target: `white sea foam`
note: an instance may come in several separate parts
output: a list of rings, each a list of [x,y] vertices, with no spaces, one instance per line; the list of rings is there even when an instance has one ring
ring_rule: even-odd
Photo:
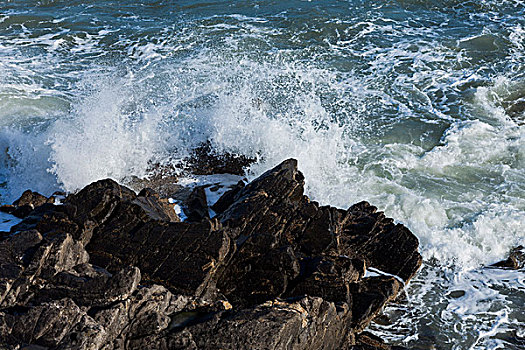
[[[161,154],[166,138],[164,133],[159,127],[160,116],[156,110],[147,110],[137,116],[133,115],[133,111],[126,111],[127,107],[132,104],[137,96],[133,96],[131,87],[124,82],[115,85],[111,83],[99,88],[94,95],[82,102],[74,113],[74,118],[58,120],[49,131],[47,143],[51,149],[50,160],[52,164],[49,171],[56,175],[58,180],[66,190],[73,191],[93,181],[107,177],[121,180],[131,174],[138,176],[144,176],[150,162],[155,160],[155,154]]]
[[[523,329],[516,312],[524,298],[521,272],[479,269],[481,265],[501,260],[512,246],[524,243],[525,211],[525,142],[518,101],[523,97],[523,25],[515,21],[502,21],[500,31],[493,27],[495,11],[471,14],[468,24],[489,17],[490,27],[451,35],[463,11],[482,8],[497,9],[499,2],[489,1],[467,5],[444,1],[444,5],[453,7],[454,19],[446,12],[434,11],[431,18],[402,21],[380,17],[385,4],[378,4],[368,17],[328,18],[297,24],[286,11],[273,16],[219,15],[163,25],[161,29],[133,27],[130,33],[116,23],[105,23],[88,32],[68,30],[72,17],[52,22],[54,30],[34,32],[21,26],[16,35],[0,34],[0,142],[2,169],[2,201],[11,202],[27,187],[50,195],[57,188],[73,191],[97,179],[111,177],[121,181],[132,175],[145,176],[153,163],[178,163],[193,147],[208,139],[217,150],[241,153],[258,159],[247,175],[251,179],[290,156],[296,158],[305,176],[307,195],[323,203],[344,207],[365,199],[410,228],[419,237],[426,266],[410,284],[408,304],[390,309],[394,325],[373,329],[389,339],[406,343],[447,344],[447,348],[498,348],[506,345],[501,335],[514,332],[523,338]],[[492,73],[502,69],[489,54],[476,55],[474,47],[492,42],[500,45],[507,74]],[[504,1],[505,8],[523,5],[521,1]],[[446,293],[460,290],[466,294],[456,299]],[[408,7],[420,6],[420,1],[402,1]],[[187,185],[204,184],[195,178],[185,180]],[[129,15],[130,21],[140,21],[144,14]],[[207,190],[211,204],[219,192]],[[407,317],[394,318],[400,308]],[[12,20],[6,14],[0,23]],[[464,344],[452,345],[459,338]]]

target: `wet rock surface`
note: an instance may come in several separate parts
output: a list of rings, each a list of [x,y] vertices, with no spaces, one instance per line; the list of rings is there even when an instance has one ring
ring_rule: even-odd
[[[217,152],[210,142],[206,141],[199,146],[195,148],[190,156],[186,158],[185,162],[186,164],[185,169],[191,173],[198,175],[220,174],[224,173],[238,175],[244,175],[245,169],[255,162],[255,159],[241,154],[234,154],[226,152]]]
[[[27,190],[21,195],[22,196],[10,205],[4,205],[0,206],[0,211],[13,215],[19,218],[24,218],[35,209],[35,208],[47,203],[54,203],[55,199],[53,196],[48,198],[36,192],[29,190]]]
[[[111,180],[101,180],[64,199],[61,205],[50,204],[55,201],[33,193],[26,193],[12,207],[31,206],[23,221],[1,236],[0,243],[0,343],[6,349],[20,349],[26,346],[42,349],[400,349],[389,346],[362,331],[389,301],[396,297],[421,265],[417,238],[404,226],[397,224],[366,202],[357,203],[346,210],[320,205],[304,195],[304,179],[294,159],[285,161],[248,184],[240,183],[220,198],[212,207],[217,216],[210,218],[205,189],[196,187],[185,199],[188,219],[182,223],[169,202],[150,189],[135,192]],[[369,266],[390,274],[376,277],[364,277]]]
[[[525,269],[525,247],[519,246],[512,249],[511,250],[507,259],[503,260],[490,266],[495,267],[506,268],[518,270],[517,269]]]

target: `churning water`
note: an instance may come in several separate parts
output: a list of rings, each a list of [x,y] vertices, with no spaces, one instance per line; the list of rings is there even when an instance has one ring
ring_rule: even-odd
[[[152,164],[177,163],[198,143],[209,139],[215,148],[258,158],[248,175],[254,177],[287,157],[297,158],[306,178],[308,195],[322,203],[345,207],[365,199],[410,228],[420,239],[425,265],[407,288],[407,301],[388,308],[380,323],[373,324],[370,329],[392,343],[423,349],[523,349],[525,345],[525,272],[482,268],[505,257],[511,247],[525,243],[525,3],[521,0],[238,1],[98,0],[8,0],[0,2],[0,200],[11,203],[26,187],[49,195],[57,189],[73,191],[95,180],[110,177],[124,182],[131,176],[146,176]]]

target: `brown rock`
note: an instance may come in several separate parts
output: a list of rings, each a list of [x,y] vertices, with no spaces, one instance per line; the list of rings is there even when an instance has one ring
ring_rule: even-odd
[[[514,269],[521,269],[525,268],[525,247],[519,246],[510,250],[509,257],[505,260],[501,261],[491,265],[491,266],[496,267],[500,267]]]
[[[182,331],[169,336],[168,345],[170,349],[297,349],[342,349],[353,343],[353,333],[348,331],[352,312],[344,304],[338,305],[325,301],[320,298],[304,298],[294,302],[270,301],[254,308],[245,309],[234,312],[219,313],[207,322],[188,327]]]

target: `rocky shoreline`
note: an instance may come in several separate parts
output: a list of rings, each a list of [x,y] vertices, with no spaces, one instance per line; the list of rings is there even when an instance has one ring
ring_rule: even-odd
[[[0,234],[0,344],[7,349],[363,349],[403,349],[388,345],[363,330],[387,303],[394,301],[422,264],[417,238],[403,225],[397,224],[366,202],[356,203],[346,210],[320,205],[304,195],[304,178],[294,159],[289,159],[247,184],[240,182],[220,198],[211,208],[215,215],[211,218],[204,187],[196,187],[182,200],[186,218],[183,222],[167,198],[161,198],[154,189],[146,188],[137,193],[111,180],[98,181],[63,199],[60,205],[55,205],[56,200],[28,191],[16,202],[1,209],[24,219],[9,231]],[[374,276],[366,273],[370,267],[383,272]]]

